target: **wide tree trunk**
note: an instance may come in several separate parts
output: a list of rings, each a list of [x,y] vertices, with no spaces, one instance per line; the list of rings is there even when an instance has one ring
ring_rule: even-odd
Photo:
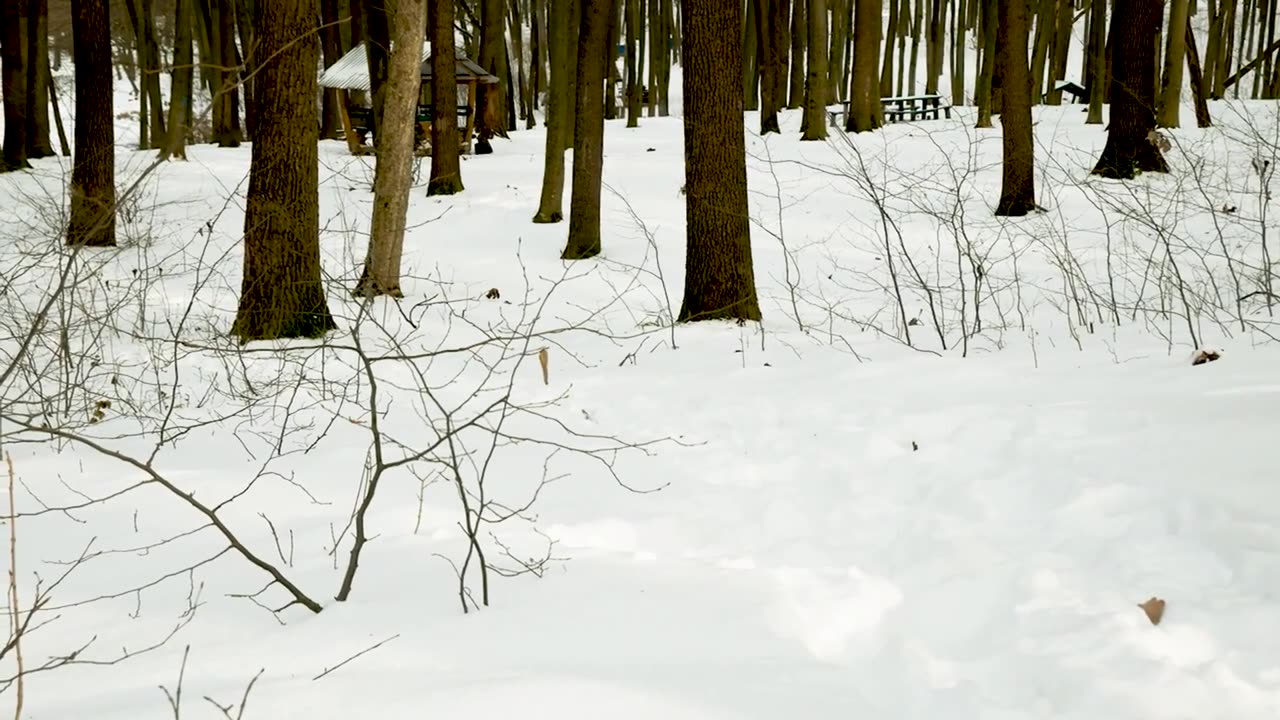
[[[27,157],[27,115],[30,102],[27,64],[28,60],[28,49],[27,40],[29,4],[18,0],[3,0],[0,5],[0,89],[3,93],[4,123],[3,158],[0,162],[0,171],[11,171],[30,167]]]
[[[881,0],[853,0],[856,4],[855,8],[852,82],[850,93],[850,111],[846,121],[846,130],[852,132],[863,132],[879,128],[883,123],[883,108],[880,99],[877,73],[879,61],[882,14]]]
[[[185,144],[192,113],[191,103],[193,87],[192,8],[192,0],[175,0],[175,27],[173,61],[171,71],[171,86],[168,125],[168,138],[161,152],[162,158],[176,157],[185,159]]]
[[[414,157],[416,114],[420,85],[420,59],[424,36],[425,0],[389,0],[393,49],[389,56],[388,80],[384,90],[384,121],[376,158],[373,206],[368,250],[363,271],[353,293],[360,297],[389,296],[397,298],[404,296],[400,286],[400,273]],[[436,119],[443,109],[436,105]],[[457,145],[456,137],[447,141]]]
[[[108,0],[76,0],[73,6],[72,23],[74,41],[75,93],[74,155],[70,186],[70,213],[67,235],[68,245],[116,246],[115,232],[114,137],[112,54]]]
[[[1004,89],[1001,119],[1003,146],[1003,175],[1001,196],[995,212],[996,216],[1023,216],[1035,210],[1033,134],[1031,112],[1031,99],[1032,87],[1028,69],[1028,12],[1027,0],[999,0],[998,32],[1005,37],[1001,44],[1003,55],[996,60],[1003,65]]]
[[[582,11],[578,53],[578,92],[576,100],[577,121],[574,150],[569,233],[561,259],[581,259],[598,255],[601,250],[600,208],[602,177],[604,128],[603,107],[605,45],[608,38],[608,20],[610,0],[581,0]]]
[[[1110,37],[1114,55],[1110,81],[1111,95],[1110,119],[1107,140],[1093,173],[1105,177],[1117,179],[1132,179],[1141,171],[1168,172],[1168,166],[1153,135],[1156,129],[1155,115],[1156,41],[1162,22],[1161,0],[1128,0],[1116,4],[1110,31]]]
[[[432,99],[431,152],[430,176],[427,192],[428,196],[456,194],[464,189],[460,168],[460,137],[457,115],[456,52],[454,42],[454,8],[452,0],[428,0],[432,45],[431,65],[432,69],[431,94]]]
[[[546,108],[546,130],[543,177],[539,207],[533,219],[534,223],[554,223],[563,220],[563,199],[565,174],[566,126],[572,107],[570,101],[570,69],[568,59],[570,48],[568,28],[571,22],[571,0],[549,0],[548,35],[550,65],[548,94]],[[639,100],[637,96],[631,112],[639,113]]]
[[[805,108],[801,141],[812,141],[825,140],[827,136],[827,126],[826,109],[828,93],[827,87],[828,33],[828,14],[825,0],[807,0],[808,38],[808,59]]]
[[[736,31],[741,25],[741,4],[722,0],[682,0],[683,47],[683,86],[687,255],[683,298],[679,314],[679,321],[719,319],[757,320],[761,318],[754,278],[751,249],[745,148],[744,109],[736,84],[743,58]]]
[[[1188,19],[1188,0],[1172,0],[1170,7],[1169,31],[1166,36],[1166,42],[1160,99],[1158,104],[1157,121],[1158,126],[1168,128],[1178,128],[1180,124],[1180,101],[1183,82],[1183,67],[1185,48],[1185,33],[1180,30],[1186,26]]]
[[[28,22],[28,59],[27,67],[28,87],[28,105],[26,113],[26,145],[28,158],[52,157],[55,153],[50,140],[49,109],[49,87],[50,77],[48,61],[49,50],[48,19],[48,0],[30,0],[31,13]]]
[[[329,310],[321,277],[318,199],[318,126],[315,103],[320,50],[314,9],[309,3],[259,2],[255,4],[254,21],[261,60],[254,89],[258,96],[259,124],[252,145],[250,176],[245,207],[242,284],[238,311],[230,333],[242,341],[321,336],[336,326]]]
[[[500,79],[504,74],[506,46],[505,41],[505,0],[480,0],[482,17],[480,46],[478,62],[487,71]],[[492,153],[491,139],[495,136],[507,136],[502,119],[506,117],[505,96],[507,91],[506,83],[496,83],[479,86],[476,117],[477,139],[475,151],[478,155]]]

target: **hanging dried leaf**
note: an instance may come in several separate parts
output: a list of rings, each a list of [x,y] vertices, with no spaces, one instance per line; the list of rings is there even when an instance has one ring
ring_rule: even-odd
[[[1142,608],[1150,621],[1154,625],[1158,625],[1162,619],[1166,604],[1165,600],[1153,596],[1145,602],[1138,605],[1138,607]]]
[[[549,385],[549,356],[547,348],[543,347],[538,352],[538,358],[544,381],[544,385]]]

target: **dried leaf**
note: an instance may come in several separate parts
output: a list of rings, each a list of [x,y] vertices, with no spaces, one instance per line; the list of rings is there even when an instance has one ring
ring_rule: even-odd
[[[1138,605],[1138,607],[1142,608],[1150,621],[1154,625],[1158,625],[1162,619],[1166,604],[1165,600],[1153,596],[1145,602]]]
[[[497,288],[492,288],[485,293],[485,297],[488,299],[500,299],[500,293]]]
[[[1210,349],[1201,349],[1195,353],[1192,359],[1192,365],[1195,366],[1204,364],[1220,359],[1221,355],[1218,351]]]
[[[549,356],[547,348],[543,347],[538,352],[538,358],[544,381],[544,385],[549,385]]]

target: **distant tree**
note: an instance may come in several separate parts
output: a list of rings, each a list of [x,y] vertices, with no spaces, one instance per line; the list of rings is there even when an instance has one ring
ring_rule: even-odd
[[[70,212],[67,240],[69,245],[115,246],[114,134],[112,55],[108,0],[75,0],[72,19],[74,40],[75,94],[74,155],[70,186]]]
[[[1186,33],[1181,31],[1186,25],[1188,18],[1188,0],[1172,0],[1170,4],[1169,30],[1166,34],[1166,45],[1160,98],[1158,104],[1158,126],[1168,128],[1178,128],[1180,124],[1180,101],[1183,82],[1183,59],[1186,52]],[[1273,5],[1272,14],[1276,11]]]
[[[28,106],[26,113],[26,138],[27,154],[29,158],[49,157],[55,154],[50,138],[49,111],[49,65],[48,0],[29,0],[31,11],[28,22],[27,45]]]
[[[385,102],[385,86],[387,81],[390,45],[389,20],[386,9],[386,0],[359,0],[365,35],[365,46],[370,85],[374,140],[375,144],[379,141]]]
[[[981,52],[979,72],[975,85],[975,103],[977,107],[977,115],[976,128],[993,128],[992,116],[997,110],[994,95],[994,86],[997,62],[998,28],[997,0],[973,0],[981,4]]]
[[[863,132],[881,127],[883,123],[883,107],[880,101],[878,74],[882,17],[882,0],[853,0],[856,4],[855,9],[852,77],[850,95],[850,110],[846,122],[846,130],[852,132]]]
[[[549,54],[549,83],[546,107],[546,133],[543,177],[539,207],[533,219],[534,223],[554,223],[563,220],[563,198],[565,174],[565,153],[570,114],[573,110],[569,92],[570,82],[568,28],[571,22],[570,11],[573,0],[549,0],[548,34]],[[634,3],[640,0],[628,0]]]
[[[802,140],[807,141],[825,140],[827,136],[826,123],[826,94],[828,31],[828,14],[825,0],[807,0],[808,38],[808,52],[807,79],[805,89],[805,108],[802,126]]]
[[[1128,0],[1115,3],[1110,31],[1110,42],[1114,48],[1111,75],[1111,97],[1110,118],[1107,141],[1092,174],[1115,179],[1131,179],[1141,172],[1168,172],[1168,167],[1154,136],[1156,129],[1155,94],[1156,78],[1156,39],[1160,32],[1163,17],[1161,0]]]
[[[787,36],[789,0],[750,0],[757,4],[757,11],[760,22],[758,26],[759,64],[761,97],[760,104],[760,134],[780,132],[778,117],[779,111],[784,107],[786,98],[787,55],[789,40]]]
[[[798,109],[804,106],[804,90],[806,75],[805,61],[808,33],[808,25],[806,11],[807,0],[791,0],[791,50],[789,84],[787,107],[791,109]]]
[[[479,63],[488,73],[501,78],[505,74],[506,42],[506,23],[505,0],[480,0],[481,8]],[[477,115],[475,119],[477,130],[476,154],[492,153],[491,139],[495,136],[507,136],[502,120],[506,115],[505,98],[508,82],[480,85],[477,101]],[[605,21],[607,24],[607,7]]]
[[[175,20],[174,47],[171,75],[171,88],[168,121],[168,138],[161,152],[162,158],[176,157],[185,159],[185,143],[191,120],[192,109],[193,61],[192,38],[192,0],[175,0],[174,16]]]
[[[259,125],[252,146],[250,176],[245,209],[242,283],[238,311],[230,333],[243,342],[284,338],[317,337],[336,327],[328,307],[322,281],[319,255],[317,80],[319,49],[314,10],[308,2],[256,2],[253,12],[261,59],[254,89],[260,100]]]
[[[996,216],[1023,216],[1036,209],[1034,186],[1034,157],[1031,100],[1032,87],[1028,66],[1028,0],[999,0],[998,32],[1005,37],[1000,45],[1004,54],[996,60],[1003,65],[1004,89],[1001,119],[1003,148],[1003,175],[1001,196],[995,211]]]
[[[389,57],[388,80],[385,89],[383,127],[376,158],[373,207],[368,251],[363,271],[354,292],[356,296],[367,297],[385,295],[398,298],[404,296],[400,286],[400,272],[414,157],[417,100],[420,88],[420,62],[424,36],[425,0],[389,0],[393,49]],[[446,140],[457,146],[455,135]]]
[[[580,0],[582,10],[578,54],[578,94],[576,100],[576,126],[568,239],[562,254],[562,259],[581,259],[598,255],[601,250],[600,207],[603,162],[605,53],[608,36],[608,19],[611,0]]]
[[[233,0],[205,0],[211,3],[211,45],[217,64],[216,70],[220,83],[220,90],[215,96],[215,107],[218,111],[214,113],[213,128],[214,138],[219,147],[238,147],[244,139],[243,128],[240,119],[239,63],[235,38],[235,22]]]
[[[429,180],[427,192],[428,196],[456,194],[464,189],[460,166],[459,134],[457,113],[456,53],[454,43],[454,9],[452,0],[428,0],[432,43],[432,73],[431,90],[433,106],[433,118],[431,128],[432,149]]]
[[[742,25],[742,4],[720,0],[682,0],[682,39],[687,257],[683,299],[679,315],[681,322],[715,319],[760,320],[760,315],[752,263],[746,169],[744,106],[739,84],[743,52],[738,32]]]
[[[4,123],[3,158],[0,162],[0,171],[11,171],[30,167],[27,156],[27,116],[29,104],[28,53],[27,35],[30,9],[28,3],[17,0],[3,0],[0,4],[0,85],[3,93]]]
[[[350,25],[342,22],[339,0],[320,0],[321,37],[323,64],[326,69],[338,61],[345,54],[346,48],[343,39],[343,25]],[[344,91],[332,88],[325,88],[322,97],[321,122],[321,137],[326,139],[339,137],[343,131],[342,124],[341,107],[345,100]],[[346,18],[350,17],[349,5]]]
[[[1106,82],[1106,62],[1105,51],[1107,34],[1106,29],[1106,2],[1091,3],[1089,7],[1089,37],[1087,49],[1088,57],[1088,81],[1089,99],[1086,124],[1101,124]]]

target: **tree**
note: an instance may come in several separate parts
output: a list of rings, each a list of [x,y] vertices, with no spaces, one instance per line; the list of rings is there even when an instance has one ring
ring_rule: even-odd
[[[1111,96],[1110,121],[1106,144],[1092,173],[1113,179],[1132,179],[1140,172],[1168,172],[1168,166],[1155,140],[1156,39],[1160,31],[1163,17],[1161,0],[1128,0],[1115,4],[1110,31],[1110,44],[1114,47],[1110,82]]]
[[[996,60],[1003,65],[1004,88],[1001,118],[1003,146],[1003,176],[1001,196],[995,212],[996,216],[1023,216],[1036,209],[1034,186],[1034,157],[1031,106],[1032,87],[1028,69],[1028,11],[1027,0],[999,0],[998,32],[1004,37],[1003,42],[998,43],[1004,53]]]
[[[1178,128],[1180,124],[1180,99],[1183,82],[1183,59],[1186,48],[1184,29],[1188,19],[1188,0],[1172,0],[1170,6],[1169,25],[1162,78],[1162,83],[1157,122],[1160,127],[1171,128]]]
[[[761,99],[760,104],[761,134],[780,133],[778,114],[785,104],[786,94],[788,36],[788,0],[751,0],[758,4],[759,64]]]
[[[48,0],[30,0],[31,13],[28,22],[27,42],[28,46],[27,56],[28,102],[26,114],[26,150],[29,158],[40,158],[56,155],[50,140],[49,121],[49,86],[50,76],[48,62],[49,49],[48,34]]]
[[[743,100],[739,84],[743,54],[737,30],[742,26],[742,4],[720,0],[682,0],[682,41],[687,243],[686,273],[679,321],[719,319],[757,320],[761,319],[754,279],[750,239]],[[810,6],[810,18],[826,15]],[[820,88],[811,87],[809,91],[820,97]]]
[[[28,60],[27,34],[29,6],[27,2],[16,0],[3,0],[0,4],[0,84],[3,93],[4,123],[3,156],[0,160],[0,172],[29,168],[26,137],[29,87],[27,66]]]
[[[850,97],[850,110],[846,122],[846,131],[861,132],[879,128],[883,123],[883,107],[880,101],[878,73],[882,16],[881,0],[853,0],[856,4],[854,21],[855,27],[853,64]]]
[[[429,24],[431,29],[432,47],[431,67],[432,71],[431,92],[432,108],[430,175],[427,192],[428,196],[456,194],[464,189],[461,175],[459,151],[459,133],[457,115],[456,53],[454,43],[454,9],[452,0],[429,0]]]
[[[576,126],[568,240],[562,255],[562,259],[582,259],[597,255],[601,252],[600,205],[602,181],[604,120],[603,105],[606,42],[608,38],[608,19],[611,0],[580,0],[582,9],[578,53],[578,91],[576,101]]]
[[[115,234],[114,137],[112,55],[108,0],[76,0],[72,17],[76,121],[74,127],[74,153],[70,187],[70,213],[67,238],[68,245],[116,246]]]
[[[210,9],[212,13],[210,20],[211,43],[218,63],[217,73],[220,79],[220,90],[215,95],[215,107],[219,110],[214,114],[213,129],[214,137],[219,147],[238,147],[244,139],[239,112],[240,100],[237,51],[235,40],[235,30],[233,0],[212,0]]]
[[[567,131],[567,117],[570,111],[569,98],[570,73],[568,59],[569,51],[568,34],[571,0],[550,0],[548,37],[550,65],[550,76],[546,108],[546,130],[544,170],[539,208],[533,219],[534,223],[553,223],[562,221],[562,211],[565,170],[564,160]]]
[[[505,34],[505,0],[481,0],[480,47],[478,62],[489,73],[500,78],[504,77],[506,51]],[[476,112],[477,140],[475,150],[478,155],[492,153],[491,139],[495,136],[506,136],[501,120],[505,115],[504,100],[508,82],[480,85]],[[605,20],[607,25],[607,7]]]
[[[974,0],[981,4],[981,52],[979,72],[975,85],[975,102],[978,112],[975,128],[993,128],[992,117],[995,111],[994,89],[995,69],[997,62],[997,37],[998,33],[997,10],[997,0]]]
[[[250,178],[245,207],[243,276],[238,311],[230,333],[242,341],[319,336],[336,327],[328,307],[322,283],[319,256],[317,78],[319,50],[314,11],[309,3],[256,2],[254,20],[261,58],[254,87],[260,112],[251,154]]]
[[[424,36],[425,0],[389,0],[391,7],[392,42],[385,93],[382,132],[378,143],[374,184],[374,199],[368,251],[363,271],[354,291],[355,296],[368,297],[383,295],[399,298],[403,296],[400,286],[400,273],[414,154],[417,102],[420,86],[420,62]],[[457,148],[456,134],[445,140]],[[441,109],[437,105],[435,119],[439,119]],[[451,84],[454,78],[447,76]]]
[[[192,0],[175,0],[175,24],[173,60],[171,74],[171,92],[168,122],[168,138],[161,152],[162,158],[176,157],[185,159],[185,143],[192,112],[191,104],[193,79],[192,22]]]
[[[1105,55],[1106,39],[1106,2],[1091,3],[1089,12],[1088,73],[1087,83],[1089,91],[1089,100],[1086,124],[1102,124],[1102,107],[1104,102],[1106,75],[1106,59]]]
[[[828,22],[828,14],[825,0],[807,0],[808,38],[806,96],[801,141],[825,140],[827,136],[826,121]]]

